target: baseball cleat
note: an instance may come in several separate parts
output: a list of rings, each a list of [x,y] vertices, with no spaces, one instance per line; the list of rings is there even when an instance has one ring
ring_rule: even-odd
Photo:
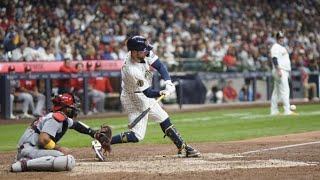
[[[99,160],[100,161],[105,161],[105,159],[102,153],[101,146],[100,142],[96,140],[95,140],[93,141],[92,142],[92,148],[96,154],[96,156]]]
[[[10,171],[13,172],[23,172],[27,170],[27,161],[25,160],[20,160],[22,161],[17,161],[11,165],[11,167]]]
[[[292,115],[295,116],[300,114],[295,112],[291,112],[289,113],[284,115]]]
[[[269,115],[274,116],[279,116],[283,114],[279,112],[275,113],[272,113]]]
[[[181,149],[178,150],[178,157],[183,158],[194,157],[198,157],[202,154],[200,152],[188,145],[183,145]]]

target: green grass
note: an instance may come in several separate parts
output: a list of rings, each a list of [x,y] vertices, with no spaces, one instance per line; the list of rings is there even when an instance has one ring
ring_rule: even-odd
[[[187,142],[217,142],[246,139],[269,136],[289,134],[303,132],[320,130],[320,123],[319,119],[320,111],[320,105],[299,105],[297,111],[301,114],[298,116],[269,116],[269,107],[262,108],[232,109],[204,112],[180,113],[170,114],[171,121],[177,128]],[[21,136],[30,123],[24,123],[26,124],[6,125],[0,125],[0,151],[14,150]],[[92,139],[88,136],[78,133],[73,130],[69,130],[62,140],[59,143],[64,146],[69,147],[89,147]],[[115,134],[128,130],[126,117],[121,118],[99,119],[83,121],[88,125],[96,129],[102,124],[105,123],[112,125]],[[158,144],[171,143],[167,138],[163,139],[163,134],[158,124],[149,120],[147,132],[144,140],[139,143],[148,144]]]

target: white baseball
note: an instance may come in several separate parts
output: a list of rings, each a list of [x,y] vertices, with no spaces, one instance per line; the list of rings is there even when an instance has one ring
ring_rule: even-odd
[[[295,109],[296,111],[296,106],[294,105],[290,105],[290,110],[294,111]]]

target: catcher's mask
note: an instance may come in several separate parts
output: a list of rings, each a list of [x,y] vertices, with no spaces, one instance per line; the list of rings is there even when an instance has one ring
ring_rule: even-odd
[[[55,95],[53,99],[52,98],[53,107],[52,111],[59,111],[64,109],[68,109],[65,111],[66,115],[70,118],[73,118],[77,116],[80,112],[80,101],[78,97],[70,93],[62,93],[64,94]],[[68,110],[69,109],[71,110]]]

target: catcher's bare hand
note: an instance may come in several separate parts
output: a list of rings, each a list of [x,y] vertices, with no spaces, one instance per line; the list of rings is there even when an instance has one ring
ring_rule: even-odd
[[[104,153],[106,152],[110,153],[111,151],[111,143],[112,135],[112,131],[111,127],[105,124],[104,123],[101,127],[101,129],[97,131],[95,135],[95,139],[99,141],[101,145],[101,147],[104,151]]]

